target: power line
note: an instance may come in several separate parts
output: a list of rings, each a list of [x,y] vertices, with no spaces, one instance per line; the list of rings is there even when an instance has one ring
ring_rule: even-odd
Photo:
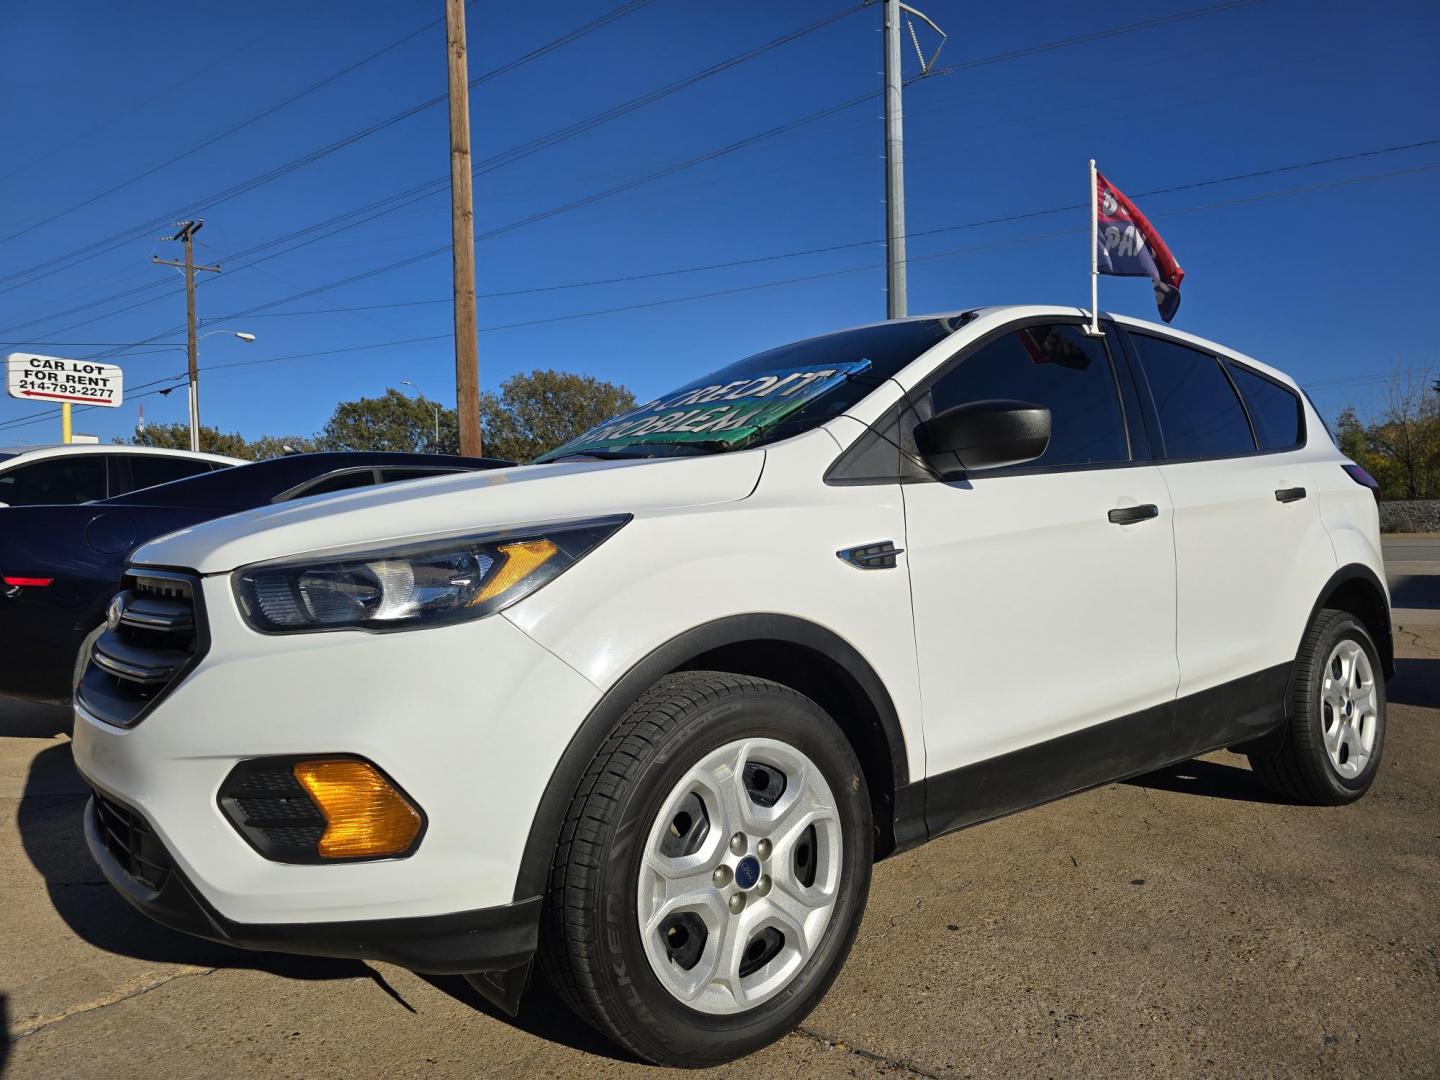
[[[1261,3],[1264,0],[1229,0],[1225,2],[1081,35],[1035,46],[1027,47],[955,64],[955,71],[967,70],[1104,39],[1177,22],[1220,13]]]
[[[174,220],[220,204],[281,177],[445,101],[446,94],[422,102],[333,142],[210,196],[196,201],[141,224],[23,269],[0,277],[0,284],[29,278],[0,291],[4,293],[33,282],[112,250]],[[628,0],[618,7],[563,35],[501,66],[470,80],[472,87],[515,69],[650,3],[655,0]]]
[[[658,271],[479,294],[480,299],[496,299],[589,287],[618,284],[739,267],[879,245],[884,243],[883,236],[871,239]],[[1135,198],[1141,198],[1280,174],[1440,144],[1440,137],[1382,148],[1362,151],[1137,192]],[[1085,208],[1088,203],[1073,203],[1043,209],[975,220],[928,229],[906,232],[907,240],[993,225],[1011,223]],[[246,312],[253,317],[282,317],[440,304],[450,302],[449,297],[400,303],[340,307],[262,314]]]
[[[860,2],[656,89],[478,162],[471,175],[480,176],[511,164],[690,87],[834,23],[863,9],[866,3]],[[236,268],[242,270],[367,223],[421,201],[449,190],[449,175],[445,174],[366,205],[235,253],[232,258],[243,258],[369,212],[377,211],[280,251]],[[85,310],[87,305],[78,306],[5,328],[9,332]],[[150,282],[92,303],[106,303],[160,287],[164,282]]]
[[[489,333],[685,303],[838,277],[883,268],[882,262],[858,266],[651,301],[535,319],[480,327],[477,332]],[[1339,179],[1270,192],[1155,212],[1152,216],[1162,218],[1168,214],[1192,213],[1347,186],[1440,169],[1440,162],[1403,169]],[[209,372],[364,351],[449,339],[451,335],[441,334],[267,358],[206,366],[203,370]],[[933,261],[958,255],[1077,235],[1086,231],[1088,225],[956,248],[920,256],[909,256],[908,262]],[[0,430],[50,420],[49,414],[0,422]],[[182,373],[140,384],[137,388],[182,380],[187,376]],[[1205,187],[1208,182],[1201,181],[1187,187]],[[1317,382],[1313,387],[1320,388],[1331,384]]]
[[[755,264],[871,246],[884,241],[880,238],[867,240],[649,273],[482,294],[483,298],[497,298],[599,285],[616,284]],[[1136,192],[1136,197],[1141,198],[1296,171],[1440,144],[1439,137],[1238,173]],[[275,317],[300,313],[266,313],[260,309],[279,306],[304,296],[326,291],[433,256],[449,248],[442,247],[344,280],[299,293],[245,311],[232,313],[220,318],[253,317]],[[1085,208],[1083,202],[977,220],[908,233],[907,238],[916,238],[998,224],[1011,223]],[[396,306],[410,306],[448,302],[445,298]],[[318,309],[322,313],[357,309],[352,308]]]
[[[159,163],[63,210],[1,238],[0,244],[16,239],[105,198],[141,180],[160,172],[197,153],[269,117],[405,44],[443,22],[443,18],[432,21],[297,92],[275,104]]]
[[[495,156],[476,167],[475,174],[479,175],[529,155],[574,135],[587,131],[598,125],[674,92],[771,49],[814,31],[868,5],[868,0],[863,0],[860,4],[840,11],[799,30],[783,36],[729,60],[720,63],[677,82],[609,110]],[[934,74],[946,74],[958,69],[977,67],[1061,48],[1087,43],[1098,39],[1130,33],[1181,20],[1222,13],[1238,7],[1249,6],[1261,0],[1230,0],[1228,2],[1167,16],[1071,37],[964,62],[956,68],[947,68]],[[354,227],[365,224],[444,190],[444,177],[411,188],[368,205],[332,218],[328,221],[248,249],[234,257],[243,257],[271,246],[341,221],[348,216],[359,214],[390,204],[387,208],[362,219],[350,222],[321,235],[266,258],[277,257]],[[604,192],[505,227],[477,239],[487,239],[569,210],[578,208],[626,189],[620,188]],[[794,126],[815,120],[868,100],[874,95],[866,96],[800,120]],[[704,157],[673,167],[671,171],[679,171],[710,158]],[[639,179],[633,186],[649,182],[669,173],[664,172]],[[755,137],[753,141],[759,141],[779,133],[774,129]],[[719,156],[741,147],[733,144],[711,155]],[[383,272],[411,264],[406,261],[376,271]],[[108,313],[107,317],[141,305],[137,304]],[[439,251],[422,256],[430,257]],[[619,17],[613,11],[610,17]],[[129,290],[127,296],[138,290]],[[39,319],[31,322],[45,321],[49,319]],[[0,282],[8,280],[0,277]],[[247,268],[243,264],[239,269]]]
[[[603,200],[756,144],[878,97],[880,92],[876,91],[819,110],[678,163],[547,210],[537,212],[517,221],[477,234],[478,243]],[[450,244],[444,244],[347,277],[241,310],[227,313],[207,320],[212,322],[244,317],[393,271],[450,252]],[[152,339],[143,339],[135,345],[149,344]],[[930,75],[946,74],[940,70]]]

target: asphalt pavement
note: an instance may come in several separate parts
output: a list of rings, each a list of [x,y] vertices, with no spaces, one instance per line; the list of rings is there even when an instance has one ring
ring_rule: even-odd
[[[880,865],[854,953],[829,995],[799,1030],[742,1063],[713,1071],[725,1077],[1320,1077],[1440,1076],[1440,627],[1427,621],[1440,609],[1440,536],[1386,541],[1396,593],[1400,670],[1393,683],[1384,765],[1369,796],[1348,808],[1305,808],[1277,801],[1255,782],[1243,759],[1222,753],[955,834]],[[0,701],[0,1030],[8,1030],[8,1075],[15,1078],[362,1077],[670,1076],[669,1072],[627,1061],[537,986],[514,1021],[499,1015],[458,979],[423,977],[386,965],[245,953],[174,935],[133,912],[100,878],[80,839],[84,790],[71,765],[65,711]]]

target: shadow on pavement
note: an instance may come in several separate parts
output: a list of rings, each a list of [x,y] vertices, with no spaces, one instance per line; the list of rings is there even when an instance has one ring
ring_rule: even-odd
[[[479,1012],[541,1039],[601,1057],[633,1063],[639,1061],[602,1036],[580,1018],[560,999],[537,970],[522,1000],[519,1015],[511,1018],[475,991],[463,977],[422,975],[424,980],[447,995]]]
[[[0,737],[49,738],[62,733],[68,734],[72,731],[73,713],[68,706],[47,705],[7,698],[0,698]]]
[[[135,911],[105,880],[88,853],[84,839],[83,816],[89,792],[73,765],[69,743],[58,743],[35,755],[16,817],[24,852],[44,880],[51,904],[72,931],[88,943],[107,952],[158,963],[255,970],[294,980],[367,979],[413,1014],[414,1010],[377,970],[359,960],[330,959],[240,950],[169,930]],[[485,1000],[461,977],[421,976],[441,991],[482,1013],[544,1039],[602,1056],[615,1057],[617,1050],[570,1011],[539,978],[532,985],[518,1018],[509,1017]],[[9,1032],[3,1016],[5,1000],[0,994],[0,1034]],[[0,1075],[9,1037],[0,1041]]]
[[[1391,603],[1393,608],[1426,609],[1440,609],[1440,574],[1418,574],[1416,575],[1398,575],[1390,580]]]
[[[288,978],[309,979],[371,978],[383,983],[378,974],[361,962],[246,952],[167,930],[134,910],[105,880],[90,857],[84,841],[83,818],[88,792],[72,764],[69,743],[60,743],[39,753],[32,763],[16,818],[24,852],[44,880],[51,904],[72,931],[87,942],[108,952],[159,963],[262,970]]]
[[[1286,800],[1276,795],[1263,785],[1250,770],[1233,765],[1197,759],[1184,762],[1127,780],[1125,783],[1149,789],[1235,800],[1272,804],[1286,804]]]
[[[1396,674],[1386,687],[1388,703],[1411,706],[1434,707],[1440,704],[1440,659],[1418,658],[1401,658],[1396,661]]]

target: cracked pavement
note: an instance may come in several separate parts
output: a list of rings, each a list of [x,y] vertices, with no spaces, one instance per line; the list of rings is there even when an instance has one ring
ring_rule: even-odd
[[[1434,1076],[1440,1073],[1440,624],[1440,539],[1386,544],[1405,576],[1385,760],[1371,795],[1349,808],[1303,808],[1274,800],[1254,782],[1242,758],[1221,753],[955,834],[879,865],[856,949],[831,992],[801,1028],[743,1063],[714,1070],[716,1076],[872,1077],[1213,1076]],[[0,1023],[9,1030],[8,1077],[253,1077],[670,1075],[623,1059],[538,986],[515,1021],[501,1017],[458,979],[423,977],[387,965],[251,954],[186,938],[146,922],[104,884],[85,851],[79,826],[84,791],[71,766],[64,712],[0,701]]]

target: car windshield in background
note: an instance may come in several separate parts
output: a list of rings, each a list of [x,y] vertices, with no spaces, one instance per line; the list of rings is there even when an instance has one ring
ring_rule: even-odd
[[[717,452],[758,445],[800,434],[842,413],[884,381],[960,327],[960,318],[937,318],[889,323],[822,336],[764,352],[726,367],[605,422],[535,460],[540,463],[571,457],[638,457]]]

